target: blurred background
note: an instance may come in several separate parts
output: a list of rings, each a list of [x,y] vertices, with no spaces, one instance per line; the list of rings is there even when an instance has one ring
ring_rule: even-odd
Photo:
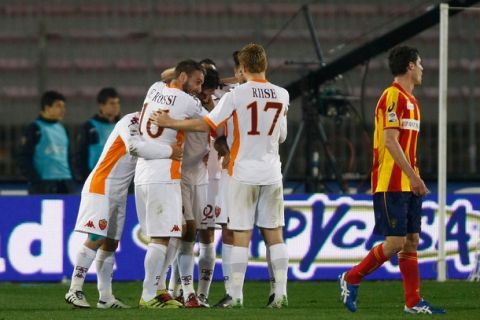
[[[413,0],[400,2],[390,0],[254,1],[192,0],[158,1],[146,0],[109,0],[15,1],[1,0],[0,5],[0,175],[2,188],[21,188],[25,181],[19,173],[14,160],[22,129],[37,117],[40,94],[47,89],[57,90],[67,97],[67,110],[64,122],[71,135],[74,149],[79,126],[97,111],[96,94],[101,87],[112,86],[120,93],[122,114],[139,110],[149,86],[159,79],[160,72],[186,58],[200,59],[211,58],[217,63],[221,78],[233,75],[232,53],[251,41],[264,45],[269,55],[269,81],[284,87],[383,34],[424,13],[440,1]],[[290,155],[291,163],[286,175],[287,191],[336,192],[338,188],[334,172],[325,153],[325,145],[332,152],[349,192],[367,192],[369,188],[374,108],[381,93],[392,81],[386,61],[386,54],[382,53],[322,84],[315,93],[292,100],[289,114],[289,136],[281,151],[284,165]],[[448,178],[450,182],[476,182],[480,177],[478,147],[479,123],[478,100],[480,96],[478,31],[480,18],[475,11],[461,13],[450,20],[448,147]],[[418,148],[419,166],[425,179],[435,181],[437,173],[438,89],[438,24],[413,37],[405,43],[419,48],[425,69],[423,85],[414,90],[422,109],[422,133]],[[325,131],[325,139],[309,129],[312,124]],[[295,138],[303,120],[308,120],[304,133]]]

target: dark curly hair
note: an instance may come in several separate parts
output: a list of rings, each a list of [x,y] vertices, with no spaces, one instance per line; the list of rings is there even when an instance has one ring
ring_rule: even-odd
[[[388,57],[389,67],[392,74],[394,76],[405,74],[407,71],[408,66],[410,62],[416,63],[419,57],[419,51],[415,48],[407,46],[399,46],[391,50]]]

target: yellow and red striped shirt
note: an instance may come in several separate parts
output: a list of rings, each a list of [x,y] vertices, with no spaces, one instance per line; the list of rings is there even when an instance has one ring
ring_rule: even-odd
[[[414,96],[407,93],[398,83],[394,82],[391,86],[384,91],[377,104],[375,112],[375,126],[374,139],[373,166],[371,178],[372,186],[372,193],[383,192],[394,192],[411,191],[409,178],[394,161],[393,157],[385,146],[384,141],[384,130],[393,129],[399,130],[399,143],[408,161],[414,170],[418,173],[418,169],[416,166],[416,156],[417,140],[420,128],[420,112],[418,104]]]

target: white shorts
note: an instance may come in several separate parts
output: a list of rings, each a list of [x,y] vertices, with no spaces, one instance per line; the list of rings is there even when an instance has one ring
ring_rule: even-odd
[[[76,231],[95,234],[117,240],[120,240],[122,235],[125,221],[125,217],[126,195],[117,199],[103,195],[92,193],[82,193],[80,205],[75,228]]]
[[[150,237],[181,237],[182,231],[182,205],[180,183],[152,183],[154,184],[135,185],[135,199],[138,219],[143,233]]]
[[[231,230],[252,230],[255,225],[261,228],[275,228],[284,226],[284,210],[283,189],[282,182],[272,185],[250,185],[239,182],[233,178],[230,177],[228,189],[228,208],[234,208],[229,214],[229,219],[228,228]]]
[[[203,214],[206,210],[207,202],[207,194],[208,184],[197,185],[193,185],[184,183],[181,183],[181,187],[183,210],[183,215],[185,220],[195,221],[197,229],[201,228],[202,222],[206,224],[206,220],[203,222]]]
[[[221,177],[219,181],[218,193],[216,203],[216,223],[222,225],[226,225],[228,222],[228,212],[227,205],[228,183],[230,179],[231,179],[229,175],[227,170],[222,170]]]

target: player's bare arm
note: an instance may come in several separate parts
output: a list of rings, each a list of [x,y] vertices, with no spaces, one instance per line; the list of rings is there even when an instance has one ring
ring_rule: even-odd
[[[165,112],[159,110],[151,114],[150,120],[159,127],[163,127],[178,130],[207,132],[211,129],[204,119],[200,118],[199,119],[179,120],[173,119]]]
[[[398,141],[399,137],[399,131],[395,129],[385,129],[384,132],[384,142],[386,147],[392,156],[395,162],[409,178],[410,182],[411,189],[414,194],[418,196],[423,196],[429,192],[423,180],[421,179],[410,165]]]

